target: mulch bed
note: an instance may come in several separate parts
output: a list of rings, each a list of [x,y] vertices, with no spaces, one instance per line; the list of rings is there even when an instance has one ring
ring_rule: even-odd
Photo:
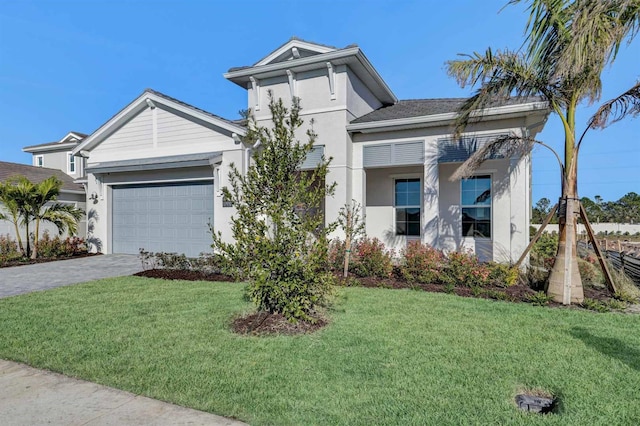
[[[232,322],[231,327],[234,332],[245,335],[291,335],[311,333],[329,324],[324,318],[318,318],[313,322],[299,321],[295,323],[291,323],[282,314],[273,314],[266,312],[259,312],[237,318]]]
[[[441,293],[450,293],[465,297],[505,300],[513,302],[530,303],[529,297],[537,293],[527,285],[519,284],[508,287],[492,286],[487,286],[475,291],[469,287],[459,286],[449,289],[445,286],[440,284],[428,284],[410,283],[396,277],[384,278],[369,277],[363,278],[350,274],[348,278],[343,278],[341,274],[336,274],[337,285],[348,286],[359,286],[371,288],[406,289],[418,290]],[[186,270],[166,269],[151,269],[133,274],[137,276],[173,280],[233,282],[237,280],[225,275]],[[604,302],[611,300],[611,296],[606,288],[600,288],[585,286],[584,291],[585,297]],[[262,328],[278,327],[279,319],[274,317],[264,321]],[[281,319],[288,324],[281,325],[282,330],[288,330],[290,324],[285,318]],[[558,303],[549,302],[548,306],[564,306]],[[254,332],[246,330],[245,334]],[[313,326],[309,330],[314,330]]]
[[[211,273],[207,273],[200,271],[169,269],[150,269],[133,274],[136,276],[169,280],[205,281],[224,282],[233,282],[237,280],[229,276],[220,274]]]
[[[0,263],[0,268],[3,268],[19,266],[42,263],[53,262],[63,260],[74,259],[94,256],[102,254],[100,253],[83,253],[70,256],[51,258],[38,258],[34,260],[32,259],[22,259],[8,262],[4,263]]]

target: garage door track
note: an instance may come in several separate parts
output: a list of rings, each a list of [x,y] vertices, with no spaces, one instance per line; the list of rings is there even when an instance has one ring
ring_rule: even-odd
[[[115,254],[108,255],[98,255],[81,258],[4,268],[0,268],[0,297],[6,297],[80,283],[104,278],[131,275],[142,270],[141,263],[137,255]]]

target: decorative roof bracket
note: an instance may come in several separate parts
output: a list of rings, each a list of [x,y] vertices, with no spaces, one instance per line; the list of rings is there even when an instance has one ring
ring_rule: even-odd
[[[331,101],[336,99],[335,88],[335,71],[331,62],[327,62],[326,65],[327,65],[330,93],[330,97]]]
[[[288,69],[287,68],[286,73],[288,78],[291,95],[292,99],[296,97],[297,96],[296,83],[296,77],[295,73]]]
[[[255,77],[251,76],[249,77],[251,86],[254,96],[254,110],[259,112],[260,108],[260,86],[259,82]]]

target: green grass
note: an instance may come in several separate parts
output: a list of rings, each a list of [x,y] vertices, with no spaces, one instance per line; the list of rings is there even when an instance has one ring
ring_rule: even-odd
[[[368,424],[496,424],[615,425],[640,424],[640,316],[611,313],[599,314],[577,310],[553,309],[412,291],[354,288],[340,288],[330,315],[332,324],[311,336],[245,337],[232,334],[228,327],[233,316],[252,309],[242,298],[242,285],[234,284],[166,281],[129,277],[106,280],[0,300],[0,358],[10,359],[190,407],[240,419],[253,424]],[[512,398],[520,388],[541,388],[561,397],[559,412],[545,417],[517,411]]]

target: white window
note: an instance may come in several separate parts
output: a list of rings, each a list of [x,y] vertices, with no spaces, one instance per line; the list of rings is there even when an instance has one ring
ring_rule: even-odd
[[[395,212],[395,229],[396,235],[420,236],[421,226],[421,183],[419,178],[409,178],[405,179],[395,179],[394,184]]]
[[[76,170],[75,157],[72,153],[68,153],[68,173],[75,173]]]
[[[39,167],[43,167],[44,165],[44,157],[41,155],[39,155],[34,157],[34,166]]]
[[[491,175],[478,175],[462,180],[461,185],[462,235],[472,237],[491,238],[492,219],[492,212]]]

